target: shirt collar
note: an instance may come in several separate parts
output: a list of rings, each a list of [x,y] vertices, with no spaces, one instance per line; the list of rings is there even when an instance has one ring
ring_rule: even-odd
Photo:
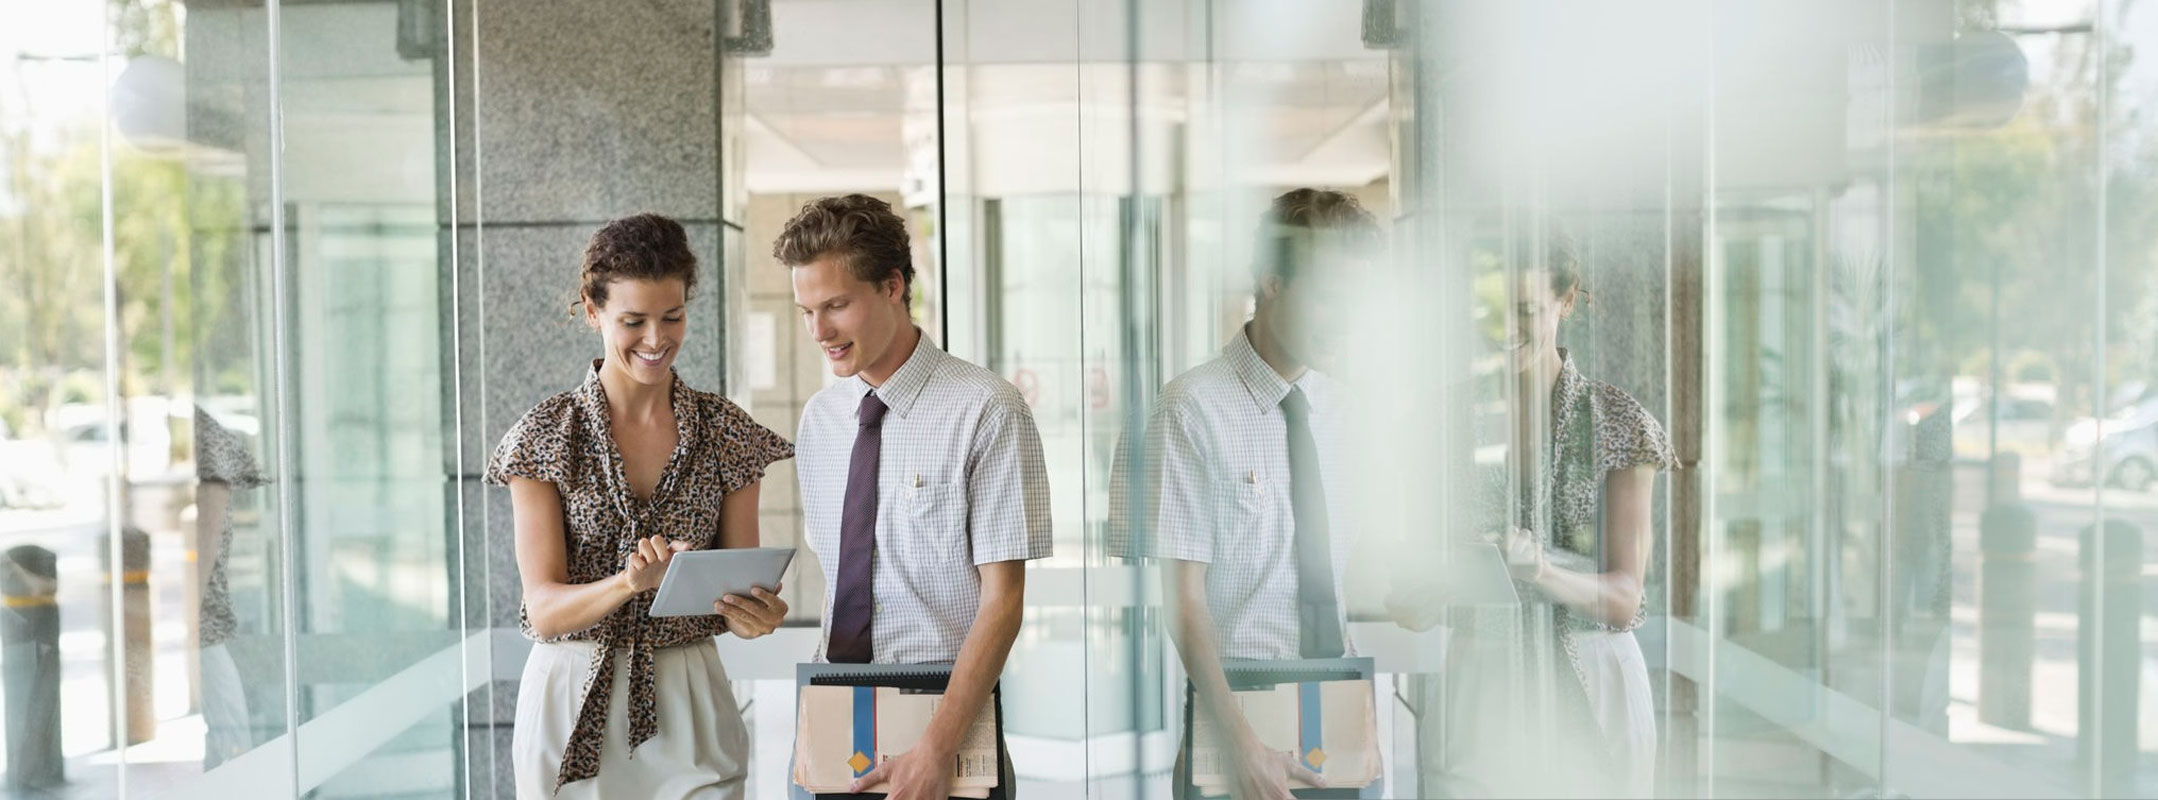
[[[1285,379],[1257,353],[1249,337],[1249,324],[1240,329],[1222,351],[1223,357],[1227,359],[1254,401],[1262,410],[1277,408],[1292,388],[1304,388],[1309,401],[1318,382],[1316,370],[1306,369],[1304,374],[1293,384]]]
[[[918,329],[918,341],[912,354],[880,387],[871,387],[859,373],[849,378],[853,394],[858,397],[873,391],[889,410],[905,418],[946,355],[926,334]]]

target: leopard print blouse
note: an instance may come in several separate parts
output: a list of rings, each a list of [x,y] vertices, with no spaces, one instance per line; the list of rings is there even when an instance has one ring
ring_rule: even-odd
[[[1610,473],[1644,465],[1667,471],[1679,464],[1664,428],[1639,402],[1615,386],[1583,377],[1566,350],[1561,348],[1562,367],[1550,398],[1552,422],[1538,479],[1513,488],[1519,492],[1509,505],[1509,465],[1483,465],[1476,506],[1483,530],[1501,530],[1507,524],[1536,532],[1552,565],[1585,574],[1603,571],[1601,516],[1604,483]],[[1595,631],[1630,631],[1645,621],[1645,601],[1626,625],[1612,626],[1562,606],[1524,602],[1516,619],[1486,628],[1521,631],[1530,669],[1542,670],[1544,643],[1553,644],[1584,694],[1569,693],[1573,701],[1584,702],[1587,678],[1578,654],[1577,635]],[[1518,585],[1525,597],[1534,589],[1526,584]]]
[[[570,583],[590,583],[618,575],[638,538],[660,534],[698,550],[719,546],[721,498],[762,478],[767,465],[793,456],[793,446],[724,397],[690,389],[676,376],[671,391],[679,439],[652,497],[641,501],[631,492],[611,429],[608,405],[595,360],[582,385],[541,402],[510,428],[490,460],[484,479],[499,486],[518,476],[554,484],[562,498]],[[520,607],[524,635],[538,642],[587,641],[598,642],[556,787],[598,774],[615,650],[629,650],[628,743],[632,750],[657,734],[657,714],[653,684],[653,649],[696,643],[725,631],[722,616],[648,617],[652,593],[636,595],[592,628],[551,638],[534,632],[527,608]]]
[[[266,485],[269,481],[243,438],[226,429],[199,406],[194,413],[195,467],[198,481],[205,483],[225,483],[236,497],[229,498],[213,544],[214,553],[196,555],[213,558],[206,590],[200,601],[198,636],[200,646],[208,647],[229,641],[236,634],[237,624],[227,574],[233,535],[232,516],[239,503],[236,496],[239,492]]]

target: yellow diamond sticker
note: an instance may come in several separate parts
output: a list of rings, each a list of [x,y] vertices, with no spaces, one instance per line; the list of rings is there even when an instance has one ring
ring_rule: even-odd
[[[1326,754],[1322,749],[1314,748],[1306,754],[1305,761],[1315,767],[1319,767],[1323,766],[1326,760]]]
[[[871,764],[870,759],[861,752],[857,752],[846,762],[858,775],[868,769]]]

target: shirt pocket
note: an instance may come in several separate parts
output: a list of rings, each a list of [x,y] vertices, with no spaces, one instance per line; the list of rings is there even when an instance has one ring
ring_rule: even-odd
[[[949,572],[955,565],[971,566],[966,519],[966,502],[961,482],[928,482],[904,487],[901,494],[899,531],[901,538],[899,549],[908,562],[900,565],[905,572],[927,575]]]
[[[1241,477],[1234,479],[1217,480],[1215,490],[1215,510],[1217,525],[1217,535],[1232,535],[1244,538],[1270,535],[1277,515],[1275,505],[1279,487],[1262,479]]]

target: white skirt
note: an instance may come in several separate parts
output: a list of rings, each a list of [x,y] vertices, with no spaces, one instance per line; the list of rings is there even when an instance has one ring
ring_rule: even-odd
[[[1544,730],[1523,711],[1525,694],[1557,689],[1523,684],[1511,639],[1451,635],[1446,674],[1422,678],[1420,691],[1419,748],[1423,794],[1428,797],[1599,797],[1644,798],[1652,796],[1656,763],[1656,721],[1647,668],[1636,637],[1630,632],[1592,631],[1574,635],[1586,687],[1589,720],[1552,720],[1559,730]],[[1561,658],[1554,680],[1575,680]],[[1568,748],[1581,751],[1578,757],[1562,755]],[[1555,751],[1552,742],[1572,742]]]
[[[737,800],[743,796],[748,754],[747,733],[714,641],[653,650],[657,734],[631,753],[628,748],[628,649],[616,651],[599,775],[554,789],[563,755],[579,710],[579,692],[588,675],[595,644],[588,642],[540,643],[534,645],[521,678],[511,749],[518,796],[521,800],[544,798],[696,798],[700,800]]]
[[[244,753],[254,746],[255,738],[247,703],[245,686],[227,646],[220,643],[202,648],[200,652],[201,696],[202,715],[206,726],[204,753],[204,770],[214,769],[226,761]]]
[[[1656,719],[1647,667],[1637,639],[1633,632],[1595,632],[1576,633],[1577,650],[1586,682],[1588,705],[1610,756],[1609,796],[1645,799],[1653,794],[1657,749]]]

